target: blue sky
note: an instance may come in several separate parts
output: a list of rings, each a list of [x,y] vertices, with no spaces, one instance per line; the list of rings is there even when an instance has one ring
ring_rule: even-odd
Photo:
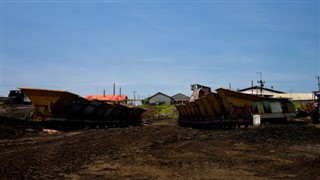
[[[10,90],[19,86],[37,88],[67,90],[83,96],[90,94],[102,94],[104,88],[109,95],[115,82],[118,90],[120,86],[123,93],[133,98],[133,91],[141,97],[152,95],[159,91],[171,95],[178,93],[191,95],[190,84],[198,83],[209,86],[215,89],[221,87],[229,88],[229,82],[233,90],[251,87],[251,80],[256,86],[260,76],[257,72],[261,72],[266,87],[288,92],[309,92],[317,90],[317,81],[315,77],[320,75],[320,1],[164,1],[59,1],[49,0],[17,1],[1,0],[1,95],[6,96]]]

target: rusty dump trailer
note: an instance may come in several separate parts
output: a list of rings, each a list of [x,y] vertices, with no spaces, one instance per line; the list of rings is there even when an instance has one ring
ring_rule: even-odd
[[[141,122],[141,115],[145,110],[145,109],[134,107],[129,107],[124,105],[108,103],[97,100],[88,100],[76,94],[66,91],[42,89],[26,88],[18,88],[26,94],[31,101],[32,105],[32,111],[28,118],[28,122],[40,123],[48,125],[58,125],[65,126],[69,125],[71,126],[75,125],[112,126],[118,126],[139,125]]]
[[[210,127],[217,127],[232,128],[243,125],[245,126],[252,125],[253,121],[253,115],[260,115],[262,119],[267,120],[281,119],[281,120],[285,119],[289,116],[295,116],[294,107],[292,103],[285,99],[274,99],[261,97],[249,94],[241,93],[227,89],[219,88],[215,92],[211,92],[201,97],[192,98],[192,101],[185,104],[175,105],[179,113],[179,117],[178,122],[182,125],[187,126]]]

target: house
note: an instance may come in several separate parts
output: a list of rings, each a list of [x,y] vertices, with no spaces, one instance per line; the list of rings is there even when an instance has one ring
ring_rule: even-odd
[[[190,97],[187,96],[183,94],[179,93],[173,96],[170,97],[173,99],[173,103],[176,104],[183,104],[190,101]]]
[[[163,93],[159,92],[148,98],[149,100],[149,104],[152,105],[171,105],[174,100],[169,96]]]
[[[247,94],[260,95],[264,96],[265,97],[271,97],[275,94],[282,94],[286,92],[279,91],[272,89],[262,87],[262,88],[259,86],[253,86],[251,87],[239,90],[237,91],[239,92]]]

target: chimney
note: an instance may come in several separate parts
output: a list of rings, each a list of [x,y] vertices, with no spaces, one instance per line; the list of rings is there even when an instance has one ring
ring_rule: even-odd
[[[120,97],[122,96],[121,93],[121,86],[119,89],[119,93]]]
[[[105,98],[105,88],[103,91],[103,95]]]
[[[115,95],[115,83],[113,83],[113,95]]]

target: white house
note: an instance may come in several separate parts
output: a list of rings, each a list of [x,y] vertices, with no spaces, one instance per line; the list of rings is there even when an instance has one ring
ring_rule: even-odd
[[[160,105],[165,104],[163,105],[168,105],[172,104],[173,100],[171,97],[163,93],[159,92],[148,98],[149,100],[149,104],[154,105]]]

